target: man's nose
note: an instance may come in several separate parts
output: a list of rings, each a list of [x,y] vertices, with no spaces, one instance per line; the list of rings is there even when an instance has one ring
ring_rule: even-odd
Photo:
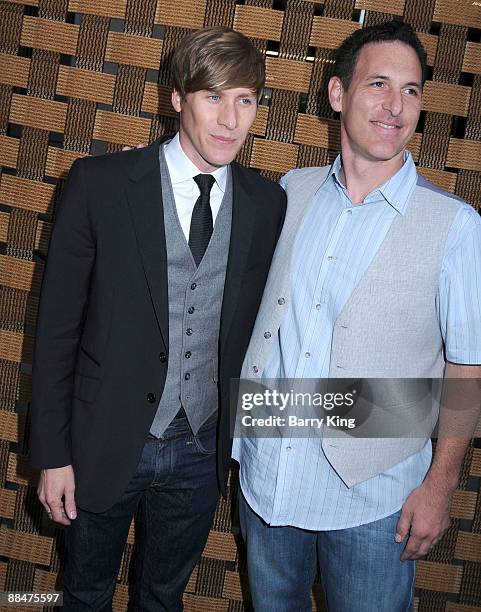
[[[403,109],[403,101],[401,92],[392,90],[386,94],[383,103],[383,108],[391,113],[392,116],[398,116],[402,113]]]
[[[235,128],[237,124],[237,117],[236,112],[235,105],[231,103],[223,103],[218,116],[218,123],[224,126],[228,129],[231,130]]]

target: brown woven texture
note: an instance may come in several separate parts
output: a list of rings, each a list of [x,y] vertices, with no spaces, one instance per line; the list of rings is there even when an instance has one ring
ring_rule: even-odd
[[[426,85],[421,120],[410,148],[422,174],[444,188],[463,197],[479,209],[481,203],[481,3],[470,0],[328,0],[313,3],[306,0],[92,0],[13,0],[0,3],[0,320],[0,590],[49,591],[60,588],[64,560],[63,532],[46,519],[36,498],[36,474],[26,463],[32,350],[40,284],[57,197],[72,162],[79,156],[116,151],[127,145],[148,142],[175,128],[175,116],[169,104],[170,82],[169,53],[189,30],[208,25],[228,25],[251,37],[267,59],[267,88],[256,122],[238,159],[274,180],[291,167],[324,164],[332,160],[339,146],[339,126],[328,106],[325,92],[334,48],[354,29],[398,16],[413,24],[428,51],[430,74]],[[425,612],[481,612],[481,446],[479,438],[470,447],[452,512],[452,525],[444,539],[418,567],[416,609]],[[249,608],[243,554],[238,552],[232,530],[231,502],[221,501],[204,554],[188,585],[184,603],[187,611],[239,612]],[[132,527],[118,578],[114,610],[126,610],[129,596],[129,564],[135,539]],[[313,590],[313,609],[324,610],[322,590],[317,584]]]

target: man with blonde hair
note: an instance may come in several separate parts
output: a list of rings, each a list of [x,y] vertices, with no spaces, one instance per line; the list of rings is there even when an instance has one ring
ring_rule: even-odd
[[[42,470],[38,497],[53,520],[66,526],[68,562],[64,578],[64,605],[67,610],[110,610],[119,565],[133,515],[140,503],[140,521],[136,544],[136,585],[133,601],[134,610],[181,611],[183,590],[204,546],[212,521],[220,488],[224,492],[230,458],[228,380],[239,373],[285,213],[284,190],[233,161],[255,119],[258,100],[264,84],[264,62],[247,37],[226,28],[210,28],[191,33],[175,51],[172,62],[174,86],[171,103],[179,115],[179,132],[142,149],[75,161],[63,193],[49,251],[39,311],[33,381],[31,461]]]

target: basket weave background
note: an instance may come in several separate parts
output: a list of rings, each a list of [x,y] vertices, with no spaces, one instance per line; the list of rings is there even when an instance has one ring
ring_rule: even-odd
[[[434,182],[468,200],[479,210],[481,199],[481,3],[470,0],[326,0],[320,3],[303,0],[90,0],[13,0],[0,3],[0,330],[0,590],[53,591],[62,567],[63,533],[45,518],[35,497],[36,476],[25,462],[32,348],[40,284],[57,194],[74,159],[152,140],[176,126],[170,103],[169,53],[189,30],[208,25],[228,25],[246,34],[267,54],[267,91],[252,131],[239,157],[240,161],[275,179],[292,167],[324,164],[332,160],[339,145],[338,123],[330,112],[324,92],[333,49],[363,21],[365,26],[398,16],[413,24],[428,52],[430,73],[425,89],[422,117],[410,147],[422,173]],[[479,439],[471,444],[452,514],[452,527],[427,560],[418,564],[416,609],[425,611],[481,612],[481,445]],[[230,504],[222,501],[203,557],[190,581],[185,598],[187,611],[243,611],[246,593],[243,562],[239,558],[231,530]],[[125,610],[128,600],[128,567],[134,539],[132,528],[118,579],[114,609]],[[319,587],[314,589],[316,609],[324,609]]]

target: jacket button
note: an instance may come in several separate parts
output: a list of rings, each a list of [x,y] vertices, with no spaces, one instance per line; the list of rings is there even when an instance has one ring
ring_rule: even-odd
[[[166,362],[167,358],[166,354],[163,352],[162,351],[159,355],[159,359],[162,363]]]
[[[189,351],[188,350],[185,354],[185,358],[189,359],[191,356],[191,352]]]
[[[189,327],[186,331],[186,335],[191,336],[193,332],[194,331],[190,328]]]
[[[191,374],[187,372],[184,377],[186,381],[187,380],[190,380],[191,375],[189,375]]]
[[[193,283],[192,283],[190,287],[192,289],[190,290],[195,290],[197,286],[195,282]]]
[[[149,403],[154,403],[156,401],[156,397],[154,393],[148,393],[146,397],[146,398]]]
[[[196,309],[192,306],[188,308],[188,312],[189,314],[193,314],[195,310]]]

